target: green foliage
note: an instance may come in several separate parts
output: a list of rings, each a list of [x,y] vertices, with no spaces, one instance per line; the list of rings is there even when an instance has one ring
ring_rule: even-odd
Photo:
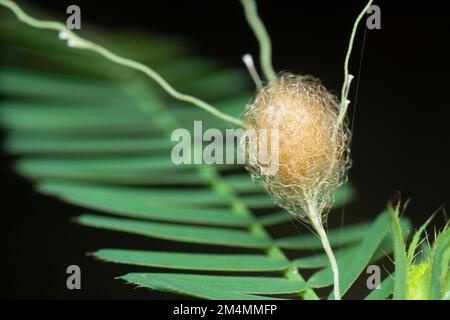
[[[389,276],[380,284],[380,288],[375,290],[372,290],[370,294],[364,299],[366,300],[383,300],[387,298],[391,295],[394,290],[394,280],[393,278],[394,274],[393,274]]]
[[[215,254],[167,252],[127,250],[115,249],[101,249],[91,254],[102,260],[118,263],[138,265],[152,267],[159,267],[172,269],[189,270],[203,270],[226,271],[281,271],[289,268],[289,261],[284,258],[271,257],[267,255],[255,254]]]
[[[391,221],[394,249],[395,271],[395,275],[387,279],[382,291],[383,295],[387,289],[392,287],[393,291],[393,298],[399,300],[429,300],[450,299],[450,278],[449,274],[450,258],[450,230],[447,223],[442,232],[436,235],[434,243],[430,245],[427,238],[421,238],[427,226],[430,222],[433,216],[429,219],[417,230],[409,244],[408,250],[402,236],[401,223],[399,216],[399,205],[395,208],[389,206],[389,214]],[[420,242],[426,241],[422,246],[421,255],[421,259],[416,259],[416,252]],[[367,298],[374,298],[369,295]]]
[[[237,299],[270,299],[266,297],[257,294],[280,294],[295,293],[305,289],[305,282],[297,280],[290,280],[279,278],[235,276],[217,276],[186,274],[170,274],[138,273],[130,273],[120,278],[130,283],[163,291],[167,291],[208,299],[222,299],[226,300]],[[251,295],[244,293],[252,293]]]
[[[393,298],[397,300],[404,300],[406,296],[406,292],[407,288],[406,286],[407,276],[407,256],[404,241],[400,224],[399,219],[399,207],[394,208],[389,206],[388,210],[391,223],[391,229],[393,240],[394,251],[395,267],[394,295]]]
[[[432,260],[431,265],[430,294],[430,299],[443,299],[450,300],[450,274],[449,270],[450,262],[450,229],[447,224],[447,227],[442,233],[438,235],[433,246]]]
[[[193,120],[204,120],[204,127],[226,128],[232,126],[190,105],[173,101],[155,85],[135,73],[111,63],[91,53],[69,48],[53,33],[30,29],[5,16],[0,35],[5,50],[5,65],[0,71],[1,93],[9,97],[0,107],[0,122],[7,131],[5,148],[18,157],[15,167],[18,173],[33,180],[38,191],[84,209],[87,213],[73,219],[78,223],[115,232],[119,238],[127,233],[149,238],[184,243],[187,249],[183,252],[121,248],[99,249],[91,254],[97,259],[129,266],[130,273],[118,278],[138,286],[208,299],[263,299],[285,297],[311,299],[319,298],[313,288],[327,288],[333,283],[327,257],[312,250],[320,250],[322,246],[316,235],[286,235],[276,239],[268,231],[272,226],[288,222],[292,219],[286,212],[277,209],[262,187],[253,183],[241,166],[174,165],[170,158],[172,129],[191,126]],[[251,96],[246,74],[234,69],[223,69],[211,60],[188,57],[186,44],[177,39],[133,33],[116,33],[100,40],[114,51],[153,66],[179,89],[212,102],[227,114],[238,116]],[[341,286],[346,293],[368,265],[394,251],[397,274],[405,274],[406,256],[403,237],[408,233],[409,223],[383,211],[373,222],[353,225],[329,231],[330,243],[333,247],[341,270]],[[433,250],[430,293],[434,297],[448,290],[448,231],[436,240]],[[405,278],[395,276],[395,282],[390,276],[366,299],[385,299],[395,290],[395,298],[404,296]],[[336,208],[353,199],[355,194],[351,185],[347,184],[336,194]],[[307,281],[297,270],[317,269]],[[408,256],[410,263],[419,239],[418,235]],[[296,258],[290,260],[283,250],[294,250]],[[147,267],[149,272],[135,273],[135,266]],[[199,244],[208,248],[209,254],[196,249]],[[221,253],[224,245],[235,253]],[[271,276],[262,276],[262,272],[271,272]]]
[[[363,239],[360,244],[353,249],[338,257],[338,264],[342,274],[340,278],[341,284],[341,292],[345,293],[357,278],[365,269],[369,262],[378,260],[388,253],[392,252],[392,240],[388,233],[389,225],[388,215],[385,211],[376,219],[366,231],[366,235]],[[320,287],[332,284],[332,273],[330,267],[317,272],[308,280],[308,284],[312,287]],[[407,230],[410,226],[405,222],[403,228]],[[331,298],[332,294],[328,297]]]

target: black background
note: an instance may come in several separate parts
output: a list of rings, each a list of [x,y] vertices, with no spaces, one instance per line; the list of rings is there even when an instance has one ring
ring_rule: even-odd
[[[450,117],[448,97],[450,89],[449,71],[448,12],[438,0],[421,3],[378,1],[382,14],[382,30],[367,30],[360,78],[354,79],[351,100],[355,102],[356,84],[360,80],[354,122],[352,156],[354,164],[350,172],[350,180],[354,182],[359,193],[358,201],[345,209],[345,224],[371,219],[385,207],[387,201],[401,192],[402,198],[412,200],[406,212],[416,226],[425,221],[432,212],[449,200],[450,162],[450,134],[448,128]],[[183,246],[130,235],[118,235],[112,232],[91,229],[72,224],[69,218],[84,212],[84,210],[35,193],[30,183],[15,175],[11,169],[11,157],[3,154],[1,167],[2,207],[0,242],[2,246],[0,264],[2,278],[0,282],[0,298],[169,298],[173,296],[133,288],[111,278],[131,271],[129,267],[101,263],[87,256],[85,252],[104,247],[118,247],[162,249],[174,248],[182,250]],[[81,7],[82,20],[110,30],[132,27],[186,36],[196,47],[195,54],[217,58],[226,65],[242,67],[241,56],[249,52],[257,56],[257,44],[245,21],[238,1],[32,1],[36,6],[63,19],[67,5],[77,4]],[[259,11],[270,33],[273,43],[275,69],[314,75],[322,79],[328,88],[336,91],[340,89],[343,77],[342,66],[350,32],[354,19],[364,5],[364,1],[259,1]],[[83,279],[81,291],[68,291],[65,286],[65,268],[71,264],[81,265]],[[357,37],[350,69],[354,74],[358,72],[364,32],[362,27]],[[338,213],[330,216],[330,226],[339,225],[342,216]],[[443,226],[444,218],[442,213],[433,222],[439,227]],[[355,112],[355,104],[351,103],[351,113]]]

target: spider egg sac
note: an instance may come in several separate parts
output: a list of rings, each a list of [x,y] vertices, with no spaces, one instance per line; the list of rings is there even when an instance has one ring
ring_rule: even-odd
[[[309,220],[303,212],[307,211],[307,206],[313,204],[319,213],[325,213],[332,204],[335,191],[346,179],[346,172],[350,165],[349,152],[350,133],[347,124],[338,125],[337,121],[339,110],[339,100],[325,88],[318,79],[308,76],[301,76],[289,74],[284,74],[260,90],[253,102],[247,106],[243,116],[243,125],[245,130],[252,130],[256,131],[258,151],[262,148],[267,148],[266,154],[271,155],[270,161],[272,166],[276,165],[277,170],[264,170],[264,164],[258,161],[250,163],[246,161],[246,166],[253,178],[261,181],[276,203],[298,217]],[[258,145],[262,142],[261,129],[265,129],[269,136],[277,131],[278,140],[268,138],[264,139],[265,147]],[[279,149],[275,153],[274,148]],[[248,144],[248,140],[243,143]]]

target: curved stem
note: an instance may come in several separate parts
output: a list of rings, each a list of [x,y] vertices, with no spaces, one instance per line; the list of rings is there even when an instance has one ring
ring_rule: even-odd
[[[342,86],[341,95],[340,108],[333,131],[332,136],[333,145],[337,148],[337,139],[338,133],[341,128],[344,124],[345,117],[347,112],[350,101],[347,99],[349,94],[350,84],[353,78],[353,76],[349,74],[349,67],[348,67],[351,54],[353,47],[354,40],[358,26],[362,18],[366,13],[374,0],[369,0],[367,4],[364,8],[360,13],[354,23],[345,59],[344,66],[344,81]],[[334,170],[337,160],[334,155],[328,171],[324,178],[318,183],[322,186],[327,179]]]
[[[322,243],[323,248],[329,260],[330,264],[333,274],[333,283],[334,289],[333,289],[335,300],[341,300],[338,265],[332,249],[329,242],[328,237],[324,228],[319,214],[312,203],[308,207],[308,215],[312,225],[314,229],[317,233]]]
[[[241,0],[242,5],[245,13],[246,19],[248,23],[252,29],[259,43],[260,49],[260,61],[263,72],[266,78],[270,81],[276,79],[276,74],[273,68],[272,63],[272,47],[270,38],[264,25],[257,13],[257,9],[256,4],[254,0]]]
[[[0,4],[9,9],[16,15],[19,20],[30,26],[37,28],[59,31],[62,39],[67,40],[69,45],[80,49],[91,50],[118,64],[123,65],[141,72],[145,74],[156,82],[170,95],[176,99],[193,104],[221,119],[240,126],[242,125],[242,121],[234,117],[221,112],[213,106],[195,97],[180,93],[175,89],[162,77],[152,69],[143,64],[117,55],[105,48],[97,44],[83,38],[77,35],[67,28],[64,24],[53,21],[44,21],[33,18],[24,12],[17,4],[12,1],[6,0],[0,0]]]
[[[362,18],[366,13],[374,0],[369,0],[367,4],[364,8],[360,13],[354,23],[352,31],[349,42],[344,64],[344,79],[342,88],[341,93],[341,111],[339,115],[340,122],[338,124],[342,121],[345,115],[347,109],[345,105],[347,98],[349,90],[349,83],[350,85],[349,76],[349,67],[348,67],[351,54],[353,47],[354,40],[359,23]]]

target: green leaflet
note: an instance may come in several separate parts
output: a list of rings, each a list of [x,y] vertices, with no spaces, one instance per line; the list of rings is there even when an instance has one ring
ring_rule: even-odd
[[[415,233],[413,237],[410,242],[407,253],[407,262],[409,266],[413,263],[416,250],[418,245],[420,241],[421,236],[424,231],[433,218],[434,217],[430,217]]]
[[[155,220],[229,226],[249,226],[253,221],[248,216],[233,214],[230,209],[216,206],[227,206],[230,200],[226,195],[214,192],[209,189],[194,189],[190,190],[182,189],[147,189],[128,187],[95,186],[71,183],[61,183],[49,181],[44,181],[38,185],[39,191],[57,196],[68,202],[84,207],[122,216]]]
[[[68,181],[65,179],[69,179],[72,181],[82,183],[107,183],[113,185],[128,185],[163,186],[173,186],[175,180],[177,185],[181,186],[196,186],[205,185],[209,182],[207,178],[194,171],[187,170],[182,172],[158,172],[151,173],[133,172],[125,172],[115,171],[114,173],[110,172],[97,172],[91,175],[87,173],[83,175],[78,175],[71,177],[69,173],[64,177],[58,177],[44,176],[60,181]],[[31,176],[31,178],[45,178],[37,175],[35,176]],[[26,175],[23,171],[22,174]]]
[[[113,202],[115,197],[121,201],[140,202],[145,205],[162,204],[170,203],[171,205],[180,207],[188,205],[195,206],[206,206],[219,205],[224,206],[229,204],[230,198],[228,195],[216,192],[210,189],[200,188],[193,189],[179,188],[147,188],[125,187],[109,186],[86,184],[45,180],[40,183],[39,188],[40,191],[64,197],[78,197],[93,201],[105,199]]]
[[[391,227],[391,231],[393,239],[394,256],[395,266],[394,293],[393,298],[396,300],[404,300],[406,293],[406,287],[408,270],[407,268],[408,264],[406,251],[404,241],[400,224],[399,213],[399,209],[398,207],[394,209],[391,205],[388,209]]]
[[[274,212],[276,213],[268,214],[262,216],[258,219],[259,223],[264,226],[268,226],[275,225],[291,221],[293,218],[288,212],[281,210],[279,211]]]
[[[129,138],[100,138],[85,137],[81,138],[41,137],[36,137],[36,135],[29,134],[16,135],[8,136],[6,143],[6,147],[11,153],[20,154],[48,154],[57,155],[55,154],[95,155],[126,154],[154,152],[170,152],[172,145],[168,142],[166,138],[143,138],[139,137]]]
[[[450,261],[450,228],[447,227],[437,238],[434,243],[432,261],[431,272],[430,295],[430,299],[434,300],[445,299],[450,300],[450,275],[449,271]]]
[[[235,174],[231,175],[225,177],[225,180],[238,192],[257,192],[263,190],[263,187],[253,182],[248,174],[247,173],[241,174],[243,173],[239,174]]]
[[[153,132],[164,127],[164,122],[153,123],[149,126],[150,121],[146,115],[141,112],[127,113],[125,108],[123,111],[118,108],[114,111],[110,108],[98,106],[87,108],[65,105],[49,106],[36,104],[32,105],[14,102],[3,102],[1,106],[0,113],[1,124],[11,130],[36,133],[43,132],[52,132],[54,137],[60,132],[67,136],[68,133],[80,135],[89,133],[99,135],[101,132],[108,131],[112,133],[124,132],[122,133],[137,132]],[[131,102],[123,101],[124,105]]]
[[[154,175],[155,178],[162,177],[164,179],[165,175],[173,175],[176,171],[183,172],[189,172],[189,166],[174,166],[169,157],[131,157],[100,158],[85,158],[69,159],[63,158],[59,159],[47,158],[27,158],[18,160],[16,164],[16,168],[19,173],[35,178],[58,179],[66,179],[92,181],[111,181],[124,179],[125,180],[146,175],[151,182]]]
[[[151,237],[174,241],[197,243],[213,245],[219,245],[235,247],[254,248],[267,248],[271,243],[269,238],[262,236],[256,236],[244,231],[221,228],[203,227],[151,222],[137,220],[113,218],[90,215],[83,215],[75,219],[76,222],[93,227],[131,233]]]
[[[117,99],[122,102],[126,102],[125,97],[113,91],[111,82],[95,80],[84,77],[77,78],[73,76],[57,76],[54,74],[29,70],[23,70],[10,67],[0,67],[0,80],[2,84],[0,87],[0,92],[8,94],[12,94],[26,96],[44,96],[49,98],[65,100],[68,96],[79,102],[81,100],[90,101],[98,99],[106,105]]]
[[[269,257],[265,255],[247,254],[215,254],[168,252],[145,251],[118,249],[102,249],[92,253],[97,258],[111,262],[136,265],[154,267],[168,268],[173,269],[196,270],[233,271],[279,271],[288,268],[289,264],[288,260],[280,258]]]
[[[191,81],[178,85],[178,89],[182,92],[188,92],[193,95],[203,99],[212,100],[235,95],[241,92],[248,88],[249,83],[247,75],[241,69],[228,69],[230,70],[217,71],[209,76],[201,79],[194,79]],[[245,105],[242,105],[240,110],[244,109]],[[242,91],[236,90],[238,87]]]
[[[445,226],[444,231],[436,236],[432,246],[427,243],[422,246],[427,253],[422,254],[422,259],[413,259],[421,235],[432,218],[431,216],[419,229],[415,234],[409,246],[406,256],[406,263],[407,273],[405,276],[397,278],[395,284],[399,286],[397,294],[401,299],[412,300],[437,300],[441,299],[448,300],[450,297],[450,277],[448,272],[450,264],[450,234],[448,231],[448,225]],[[404,262],[400,258],[400,265]],[[394,219],[396,216],[396,212],[394,212]],[[401,281],[405,281],[404,286]],[[403,258],[404,254],[399,257]],[[394,298],[396,298],[395,293],[394,291]],[[397,262],[396,269],[398,269]],[[404,297],[402,290],[404,290]]]
[[[217,62],[210,59],[204,58],[190,57],[186,57],[185,59],[172,61],[170,64],[163,64],[159,66],[155,67],[155,70],[161,74],[164,74],[167,79],[168,77],[175,86],[183,82],[188,82],[193,79],[197,79],[207,77],[214,73],[217,69]]]
[[[97,178],[99,181],[118,180],[122,178],[126,181],[128,177],[138,177],[142,175],[149,177],[149,182],[152,182],[152,177],[163,177],[165,174],[170,175],[176,172],[185,173],[195,170],[195,165],[174,165],[169,155],[165,156],[129,156],[104,158],[27,158],[18,160],[16,164],[16,170],[20,173],[35,178],[84,180],[89,181],[95,181]],[[233,169],[232,166],[223,165],[217,167],[225,171]],[[176,184],[177,180],[171,181]],[[269,202],[266,197],[265,202]]]
[[[89,202],[84,199],[79,200],[76,197],[64,198],[67,202],[77,204],[84,207],[100,210],[110,213],[126,217],[165,221],[171,221],[183,223],[195,223],[208,225],[229,226],[245,227],[251,224],[252,220],[246,216],[238,215],[233,215],[230,209],[210,208],[187,208],[172,206],[169,204],[161,205],[156,203],[152,204],[143,205],[139,203],[127,202],[122,202],[119,200],[108,201],[110,200],[96,200],[93,202]]]
[[[251,208],[257,209],[266,208],[276,208],[279,206],[274,203],[272,199],[265,194],[257,194],[253,195],[244,195],[243,198],[247,205]],[[347,184],[337,192],[335,196],[336,200],[335,206],[340,206],[346,202],[351,201],[354,196],[354,192],[352,188]],[[284,242],[285,244],[290,241],[286,240],[288,242]],[[320,242],[319,239],[316,240]]]
[[[359,241],[365,237],[368,229],[371,225],[368,223],[361,223],[341,228],[338,230],[329,230],[328,235],[331,246],[341,246],[350,244],[355,243]],[[305,235],[298,235],[279,239],[277,242],[282,248],[291,249],[321,249],[322,245],[319,239],[315,235],[311,234]]]
[[[242,198],[244,202],[245,202],[247,206],[253,209],[275,208],[279,207],[274,203],[272,199],[265,194],[256,194],[254,195],[243,195]]]
[[[319,254],[315,253],[315,254],[309,256],[298,258],[292,261],[295,266],[301,269],[310,269],[323,268],[329,266],[329,260],[326,254]],[[334,253],[338,260],[343,259],[346,255],[353,254],[357,251],[357,246],[353,246],[351,247],[347,247],[335,250],[334,249]],[[332,284],[332,278],[331,281]]]
[[[202,298],[213,299],[241,299],[243,298],[235,293],[266,294],[281,294],[296,293],[300,292],[306,288],[305,282],[289,280],[281,278],[265,277],[224,276],[195,275],[191,274],[173,274],[151,273],[132,273],[121,277],[125,281],[145,287],[178,293],[186,294]],[[260,297],[253,296],[253,299],[260,298]],[[250,295],[248,299],[252,298]]]

